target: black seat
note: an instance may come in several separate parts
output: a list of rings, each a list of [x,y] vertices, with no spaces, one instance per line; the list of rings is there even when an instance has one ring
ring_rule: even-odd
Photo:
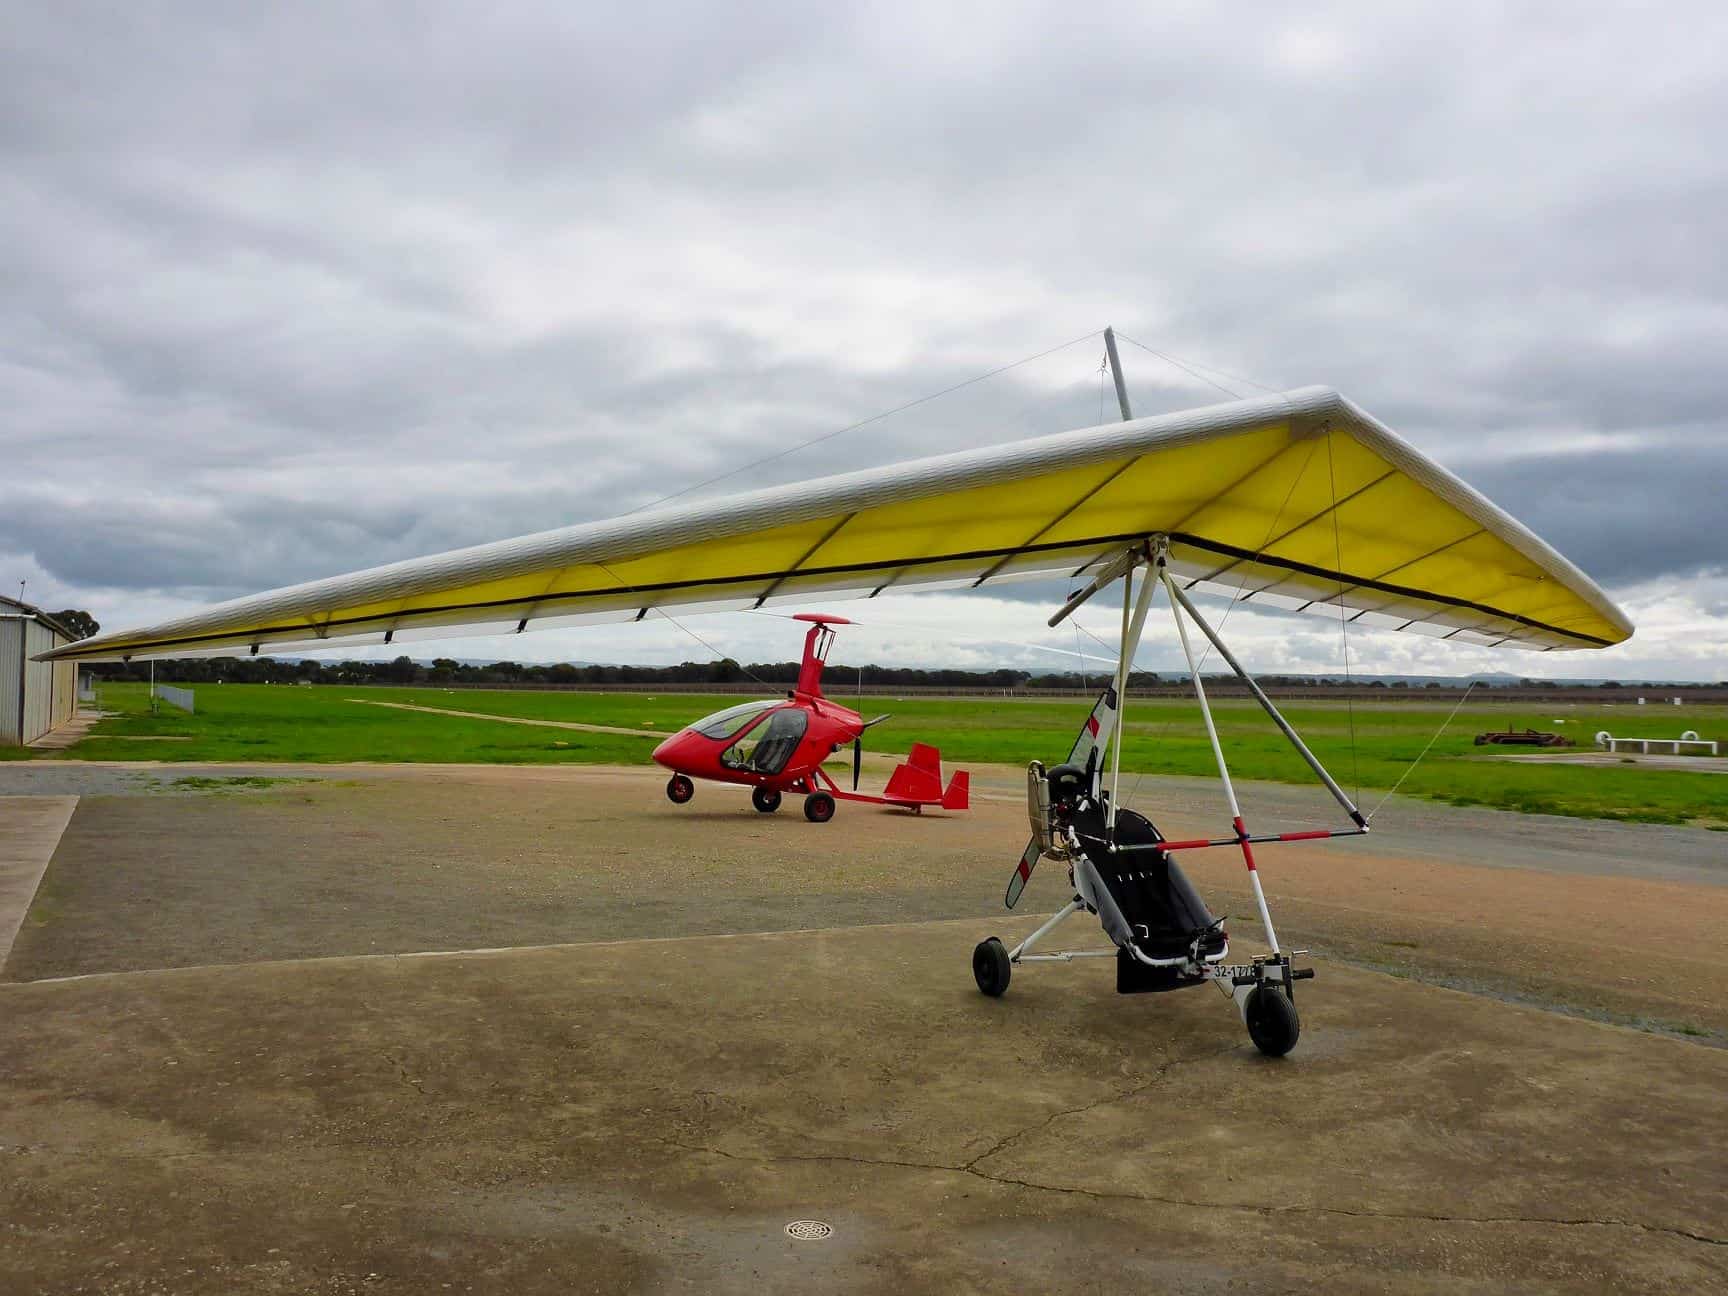
[[[1152,958],[1178,958],[1187,955],[1197,934],[1206,933],[1200,947],[1202,958],[1223,952],[1226,938],[1186,875],[1170,854],[1158,848],[1109,852],[1105,834],[1105,812],[1102,804],[1086,803],[1075,816],[1074,825],[1087,859],[1096,869],[1133,933],[1133,944]],[[1132,810],[1120,810],[1116,817],[1115,836],[1117,846],[1153,847],[1165,840],[1150,820]]]

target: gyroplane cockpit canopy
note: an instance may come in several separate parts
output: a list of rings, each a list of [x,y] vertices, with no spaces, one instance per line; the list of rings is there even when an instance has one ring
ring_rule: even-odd
[[[705,737],[718,740],[728,739],[736,735],[764,712],[782,704],[781,700],[756,700],[735,705],[707,716],[687,727]]]

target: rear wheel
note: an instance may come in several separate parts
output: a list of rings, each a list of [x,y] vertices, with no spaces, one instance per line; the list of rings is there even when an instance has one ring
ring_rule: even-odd
[[[979,943],[974,949],[972,963],[975,980],[981,992],[990,997],[1001,997],[1005,992],[1010,982],[1012,965],[1007,951],[999,939],[992,936]]]
[[[782,795],[779,791],[759,786],[752,791],[752,802],[756,810],[765,814],[774,813],[780,807],[782,800]]]
[[[669,799],[675,804],[684,804],[692,799],[694,792],[693,782],[688,776],[681,774],[674,774],[669,780],[666,786],[666,793]]]
[[[813,823],[825,823],[832,819],[836,806],[835,799],[829,793],[818,791],[807,796],[803,806],[805,817]]]
[[[1298,1041],[1300,1030],[1299,1018],[1293,1004],[1283,991],[1269,984],[1262,984],[1251,993],[1246,1004],[1246,1024],[1252,1041],[1263,1054],[1272,1057],[1281,1057],[1289,1053]]]

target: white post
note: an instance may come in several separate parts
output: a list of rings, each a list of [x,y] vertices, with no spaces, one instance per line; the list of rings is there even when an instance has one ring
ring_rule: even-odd
[[[1180,603],[1167,568],[1160,562],[1159,574],[1166,585],[1170,587],[1172,609],[1183,651],[1190,670],[1195,693],[1201,709],[1204,724],[1217,764],[1232,820],[1250,877],[1252,889],[1268,944],[1275,955],[1280,949],[1266,902],[1232,782],[1200,675],[1190,645]]]

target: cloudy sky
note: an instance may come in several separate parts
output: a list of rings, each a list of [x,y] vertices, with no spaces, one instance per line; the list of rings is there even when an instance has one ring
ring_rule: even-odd
[[[1098,423],[1104,324],[1203,371],[1123,348],[1136,413],[1178,409],[1264,386],[1334,385],[1511,511],[1607,587],[1640,626],[1628,646],[1565,656],[1441,647],[1415,636],[1351,636],[1356,669],[1728,678],[1728,148],[1728,10],[1720,5],[1493,4],[1125,5],[931,4],[899,5],[15,5],[0,36],[0,591],[52,607],[85,606],[112,630],[242,593],[631,509],[1026,356],[1057,350],[996,377],[702,488],[711,493]],[[912,664],[1066,664],[1036,605],[1000,595],[882,599],[839,655]],[[676,625],[646,625],[452,643],[453,655],[669,662],[711,654]],[[1261,669],[1338,669],[1337,627],[1241,610],[1231,623]],[[790,626],[742,614],[690,619],[695,636],[746,661],[790,656]],[[1142,665],[1170,665],[1176,650],[1164,634],[1142,648]]]

